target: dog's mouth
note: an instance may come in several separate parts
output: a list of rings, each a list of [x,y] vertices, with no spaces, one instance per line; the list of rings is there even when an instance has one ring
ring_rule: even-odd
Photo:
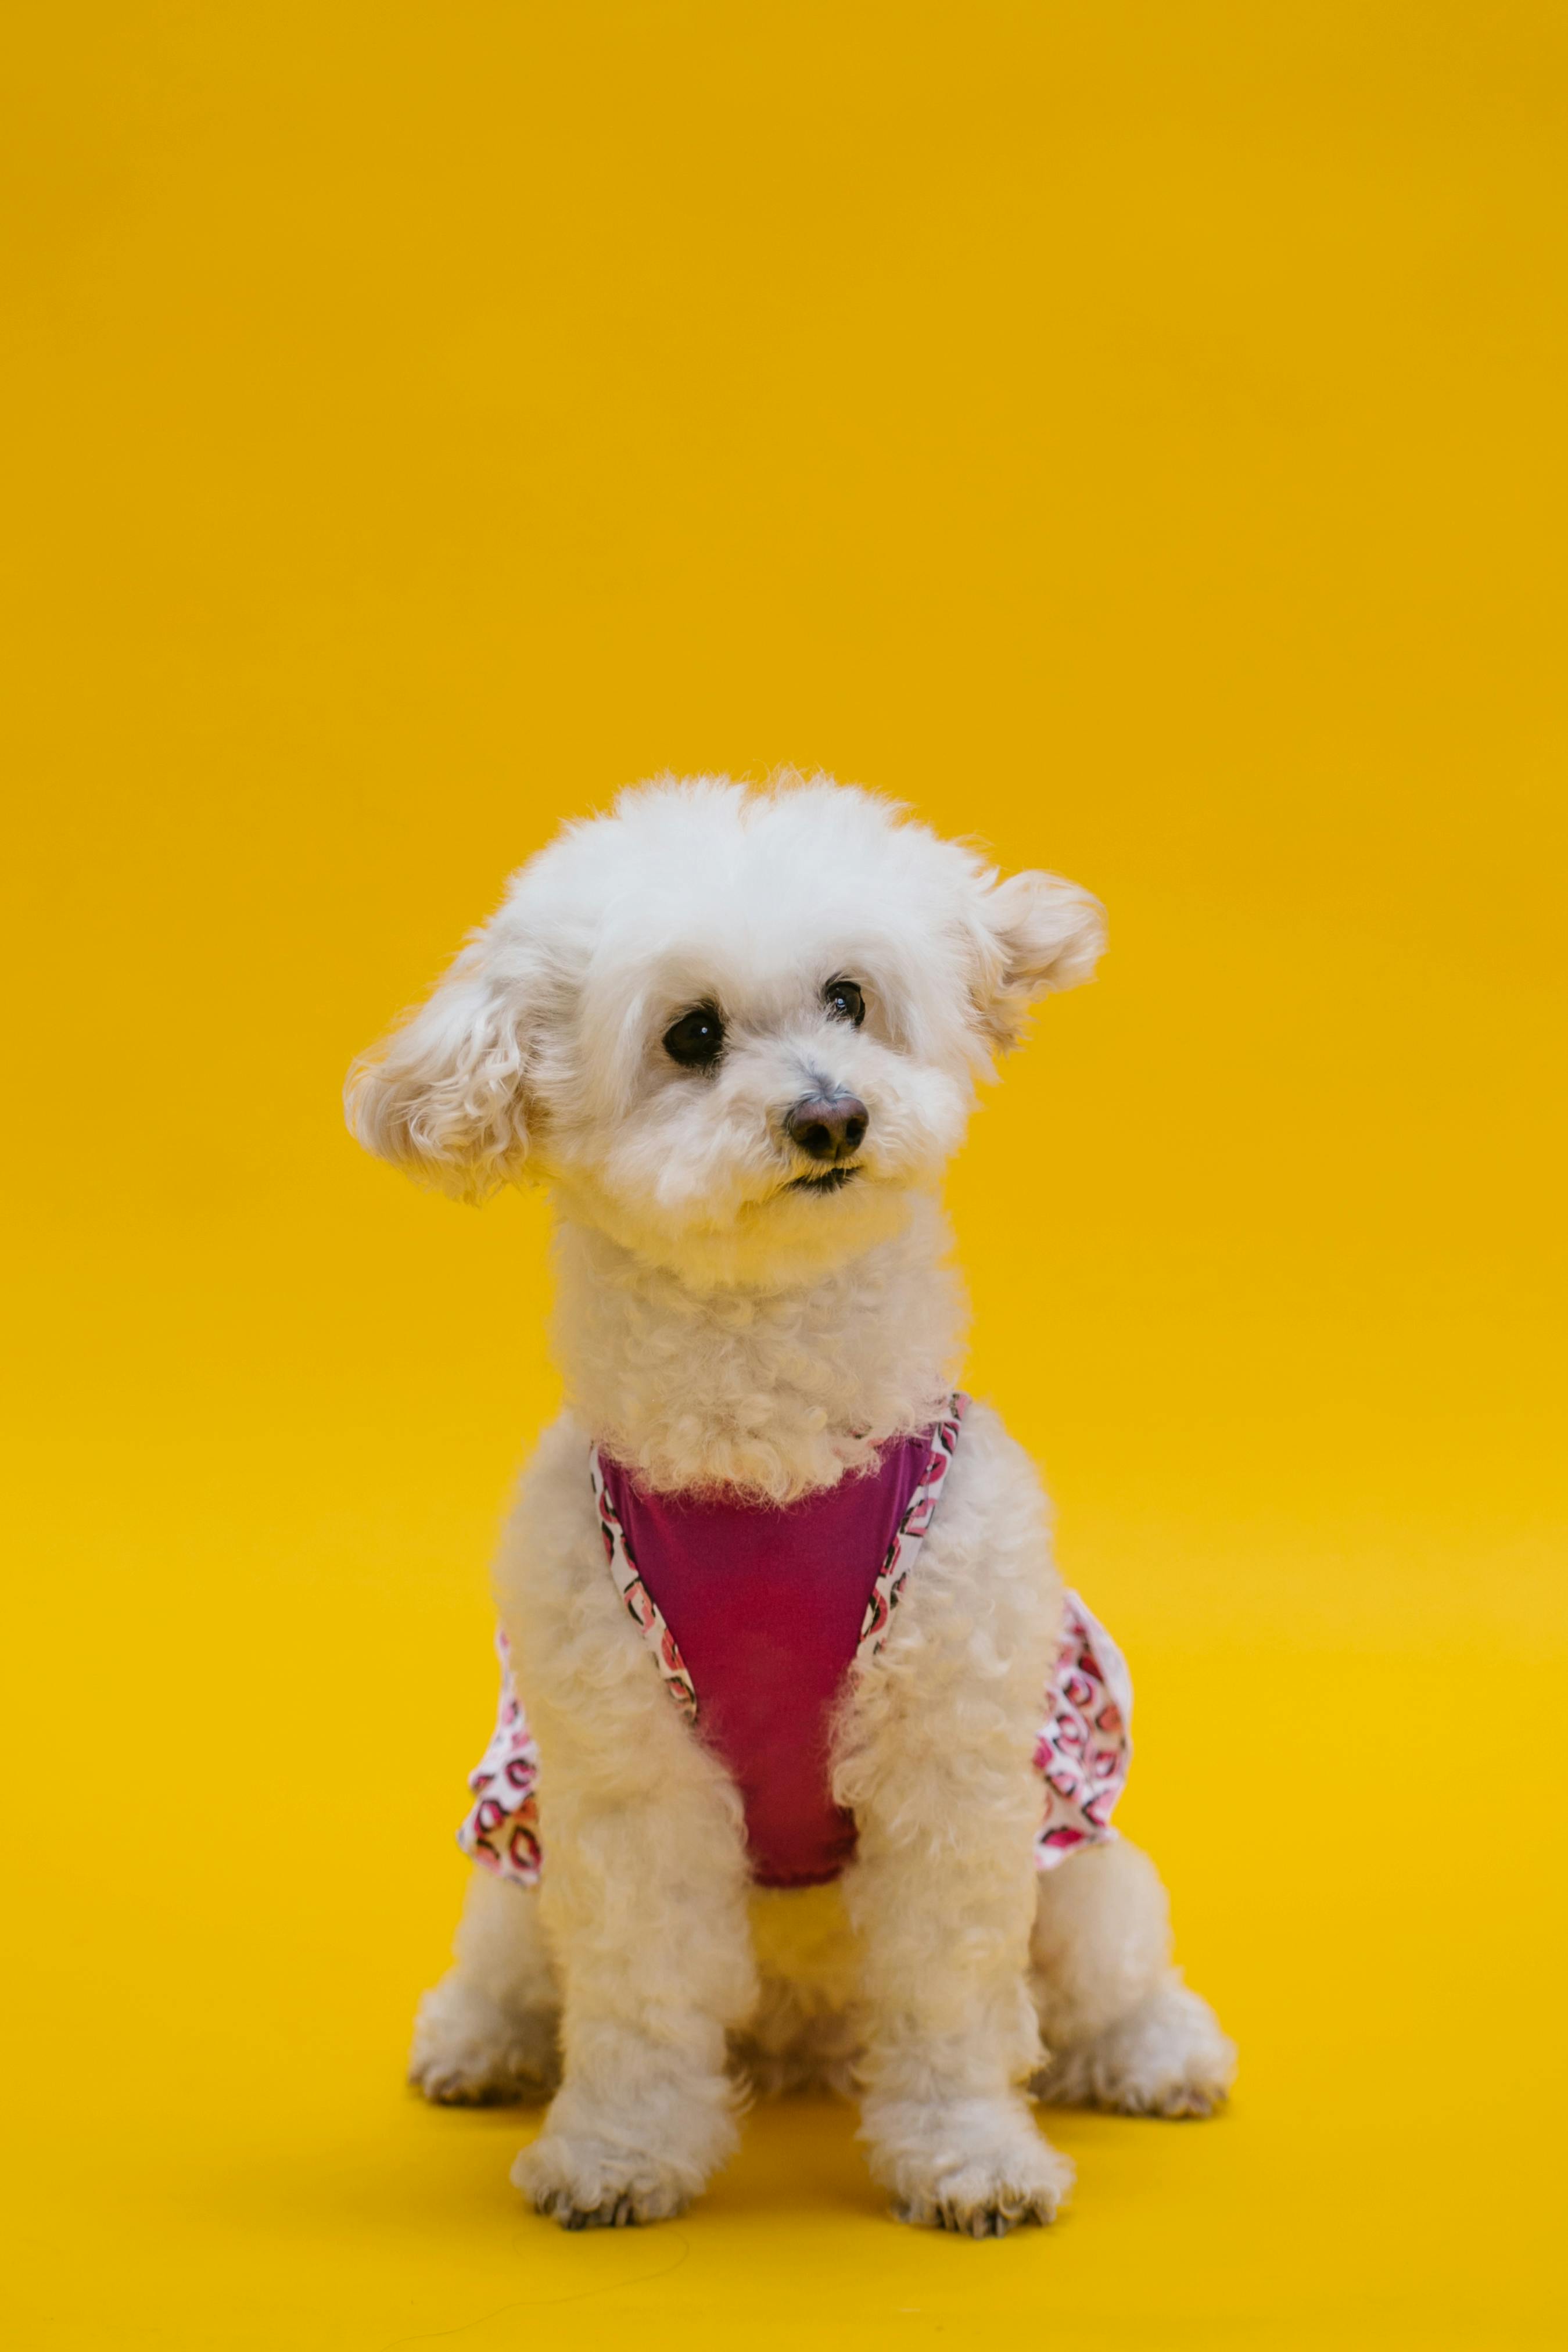
[[[835,1192],[844,1188],[861,1172],[858,1165],[832,1167],[819,1173],[809,1173],[793,1180],[787,1189],[815,1193]]]

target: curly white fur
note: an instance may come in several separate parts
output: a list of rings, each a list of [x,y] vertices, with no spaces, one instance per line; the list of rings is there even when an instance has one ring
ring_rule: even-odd
[[[849,1261],[786,1288],[694,1288],[603,1234],[568,1221],[558,1229],[555,1347],[574,1409],[612,1454],[659,1488],[722,1484],[781,1504],[869,1463],[887,1435],[929,1426],[951,1397],[962,1346],[965,1303],[955,1274],[943,1261],[947,1237],[935,1200],[918,1192],[908,1201],[905,1224]]]
[[[569,1402],[525,1476],[497,1573],[500,1609],[541,1758],[547,1869],[538,1895],[476,1876],[452,1973],[421,2005],[411,2073],[433,2099],[539,2096],[561,2075],[545,2127],[514,2174],[537,2205],[571,2227],[654,2219],[680,2210],[733,2147],[741,2084],[859,2084],[872,2165],[904,2217],[984,2236],[1052,2216],[1071,2175],[1030,2118],[1025,2092],[1161,2114],[1205,2113],[1225,2096],[1233,2056],[1209,2012],[1171,1971],[1164,1893],[1150,1864],[1124,1843],[1090,1851],[1038,1882],[1030,1855],[1040,1801],[1030,1758],[1061,1601],[1037,1478],[991,1412],[975,1409],[888,1643],[846,1689],[836,1728],[834,1791],[858,1820],[858,1855],[839,1888],[781,1896],[749,1888],[739,1799],[723,1769],[678,1718],[606,1573],[585,1465],[590,1432],[656,1488],[722,1487],[779,1503],[833,1483],[893,1435],[928,1424],[953,1383],[965,1312],[935,1191],[995,1048],[1017,1043],[1030,1002],[1088,976],[1103,939],[1096,902],[1051,875],[997,876],[871,795],[816,779],[758,793],[703,778],[642,788],[536,856],[425,1006],[350,1076],[350,1118],[361,1141],[417,1175],[472,1199],[526,1173],[549,1182],[558,1209],[556,1338]],[[859,1097],[870,1124],[841,1180],[827,1189],[786,1122],[801,1096],[832,1090]],[[706,1068],[681,1065],[662,1040],[695,1006],[722,1023],[723,1052]],[[864,1024],[846,1019],[832,985],[850,978],[864,994]]]

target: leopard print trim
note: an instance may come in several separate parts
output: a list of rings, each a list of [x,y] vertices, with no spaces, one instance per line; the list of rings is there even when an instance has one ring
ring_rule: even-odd
[[[863,1664],[875,1656],[886,1641],[893,1613],[913,1570],[932,1521],[956,1451],[967,1397],[957,1391],[952,1397],[948,1414],[933,1426],[930,1452],[924,1477],[914,1492],[892,1539],[865,1611],[855,1655],[855,1664]]]
[[[653,1654],[664,1682],[685,1721],[695,1726],[699,1713],[696,1691],[670,1629],[638,1571],[622,1526],[608,1493],[598,1446],[591,1450],[590,1467],[601,1529],[611,1573],[629,1612]]]

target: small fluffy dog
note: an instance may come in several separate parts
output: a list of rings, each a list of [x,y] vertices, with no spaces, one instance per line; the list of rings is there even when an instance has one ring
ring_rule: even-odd
[[[555,1338],[569,1401],[524,1475],[497,1571],[504,1647],[514,1675],[465,1841],[477,1857],[451,1972],[420,2007],[411,2074],[437,2101],[554,2097],[513,2179],[566,2227],[652,2221],[680,2211],[734,2147],[746,2087],[855,2086],[873,2168],[903,2218],[985,2237],[1054,2215],[1071,2168],[1037,2130],[1028,2098],[1166,2116],[1207,2115],[1226,2096],[1234,2054],[1210,2011],[1171,1968],[1166,1896],[1149,1860],[1108,1829],[1130,1704],[1113,1646],[1057,1580],[1037,1473],[990,1408],[953,1395],[964,1316],[937,1191],[994,1054],[1018,1043],[1034,1001],[1089,978],[1103,941],[1102,908],[1087,892],[1044,872],[1007,878],[872,794],[818,778],[758,791],[708,778],[643,785],[536,855],[425,1004],[350,1074],[350,1123],[371,1151],[468,1200],[528,1174],[549,1184],[557,1213]]]

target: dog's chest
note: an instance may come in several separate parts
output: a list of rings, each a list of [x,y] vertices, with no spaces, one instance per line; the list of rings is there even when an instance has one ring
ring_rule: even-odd
[[[646,1489],[612,1460],[600,1460],[596,1483],[612,1567],[659,1653],[662,1670],[704,1740],[723,1761],[742,1796],[754,1876],[764,1886],[802,1886],[836,1877],[854,1847],[854,1822],[831,1797],[829,1748],[833,1708],[855,1657],[885,1623],[886,1595],[879,1592],[931,1470],[933,1435],[924,1433],[887,1446],[875,1467],[782,1507]]]

